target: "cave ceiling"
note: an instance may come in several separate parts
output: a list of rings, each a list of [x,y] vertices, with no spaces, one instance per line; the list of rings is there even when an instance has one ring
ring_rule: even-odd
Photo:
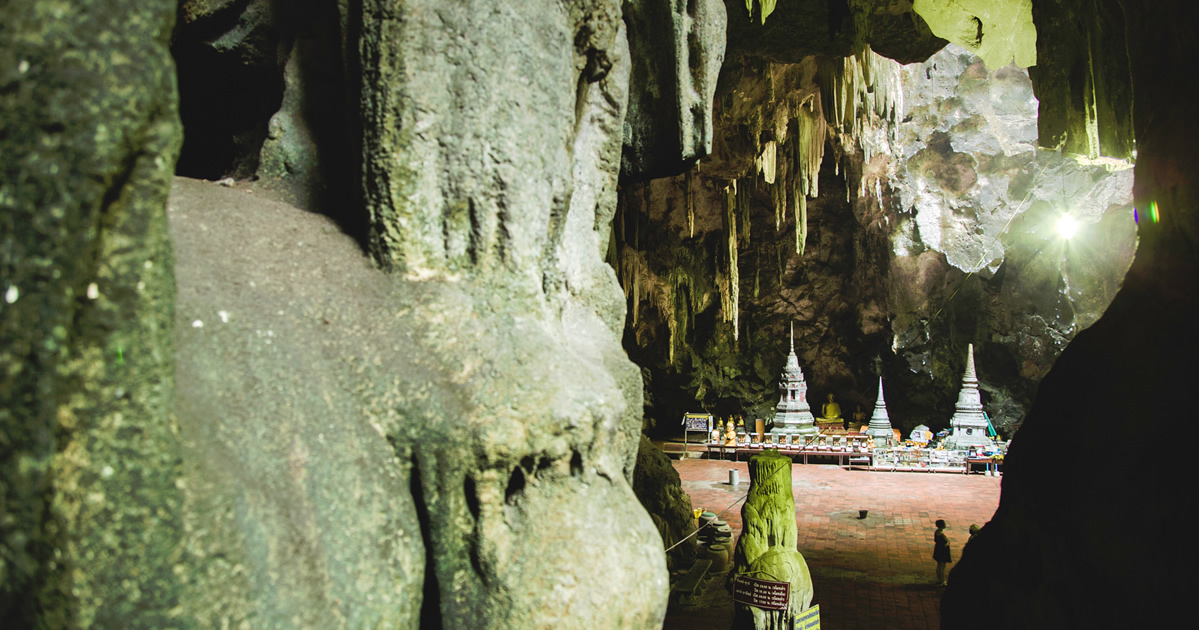
[[[624,346],[643,369],[648,424],[670,427],[688,410],[771,418],[790,323],[796,324],[796,345],[814,401],[833,393],[848,413],[870,413],[879,374],[887,381],[893,422],[902,427],[948,425],[970,342],[975,344],[986,409],[1003,433],[1015,432],[1041,380],[1073,336],[1099,318],[1119,287],[1136,249],[1130,164],[1038,147],[1038,109],[1029,72],[1012,61],[1032,58],[1031,42],[1017,36],[970,41],[953,35],[954,15],[935,15],[939,30],[969,48],[941,40],[909,4],[779,3],[761,23],[759,10],[730,1],[727,48],[713,104],[712,152],[680,174],[647,180],[625,173],[609,260],[617,270],[629,304]],[[1054,224],[1067,213],[1084,227],[1070,242],[1059,235]],[[984,14],[990,33],[1000,15]]]

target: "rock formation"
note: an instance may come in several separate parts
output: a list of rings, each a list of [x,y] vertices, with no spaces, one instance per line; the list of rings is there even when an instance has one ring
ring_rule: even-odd
[[[911,3],[842,2],[726,3],[699,2],[662,12],[642,2],[300,2],[288,13],[265,1],[18,3],[0,7],[0,617],[6,627],[537,627],[657,627],[667,601],[663,539],[630,490],[647,384],[650,415],[677,420],[681,398],[754,414],[772,404],[783,321],[799,320],[797,348],[815,394],[866,405],[879,374],[887,376],[892,418],[906,429],[953,397],[964,344],[977,343],[995,382],[981,401],[1009,432],[1031,407],[1007,459],[1003,503],[949,578],[943,625],[1003,627],[1166,624],[1184,597],[1180,555],[1161,550],[1178,527],[1172,482],[1185,474],[1183,459],[1149,462],[1150,449],[1107,467],[1062,467],[1057,426],[1087,426],[1078,447],[1104,453],[1134,417],[1167,423],[1193,412],[1197,254],[1195,97],[1177,76],[1196,40],[1174,5],[1128,0],[1036,2],[1037,69],[987,68],[962,50],[950,49]],[[1064,199],[1086,200],[1080,236],[1066,244],[1042,229]],[[178,154],[180,175],[261,179],[232,186],[177,180],[168,236],[167,195]],[[1138,225],[1127,199],[1129,170],[1106,174],[1133,151]],[[946,33],[970,49],[996,33],[989,17],[982,39]],[[263,199],[276,193],[335,222]],[[1038,151],[1029,120],[1036,99]]]
[[[734,566],[729,575],[731,582],[737,575],[776,582],[787,582],[790,586],[787,610],[770,610],[735,603],[735,628],[755,628],[761,630],[791,627],[791,620],[809,607],[813,596],[813,585],[807,564],[797,548],[797,527],[792,482],[792,459],[773,450],[769,450],[752,457],[749,463],[750,489],[742,508],[743,529],[734,552]]]
[[[175,626],[181,578],[176,569],[183,542],[180,447],[175,419],[173,259],[164,206],[181,137],[172,61],[167,48],[175,10],[172,2],[88,3],[12,2],[0,7],[0,257],[0,515],[0,624],[10,627],[107,627],[154,628]]]
[[[696,556],[696,545],[694,539],[678,544],[692,534],[696,527],[691,499],[683,489],[678,472],[674,468],[666,454],[646,437],[642,436],[639,446],[637,464],[634,469],[632,484],[633,491],[653,521],[665,547],[673,550],[668,556],[668,563],[672,568],[679,567],[686,568]]]

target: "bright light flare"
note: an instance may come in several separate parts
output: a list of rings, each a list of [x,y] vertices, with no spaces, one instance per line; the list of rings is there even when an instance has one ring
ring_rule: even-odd
[[[1059,233],[1063,238],[1068,239],[1072,238],[1077,232],[1079,227],[1077,222],[1069,215],[1063,215],[1057,223],[1057,229]]]

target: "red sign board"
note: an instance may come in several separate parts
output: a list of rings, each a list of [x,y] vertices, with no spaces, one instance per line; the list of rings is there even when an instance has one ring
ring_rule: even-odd
[[[784,610],[788,607],[790,590],[790,584],[786,582],[769,581],[752,578],[742,575],[736,575],[733,582],[733,598],[735,602],[747,605],[770,610]]]

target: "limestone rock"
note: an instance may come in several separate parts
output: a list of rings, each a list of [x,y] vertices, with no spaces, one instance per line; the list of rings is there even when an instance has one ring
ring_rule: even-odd
[[[182,539],[178,431],[173,414],[173,263],[164,210],[171,173],[181,140],[173,67],[167,46],[175,13],[174,2],[81,2],[69,6],[39,2],[9,2],[0,7],[0,256],[0,452],[0,617],[11,627],[187,627],[188,620],[175,618],[181,587],[176,570]]]
[[[729,57],[752,56],[784,63],[797,63],[811,55],[842,57],[854,54],[865,44],[880,53],[903,64],[923,61],[946,44],[946,40],[935,36],[922,17],[912,10],[911,2],[876,2],[869,0],[851,0],[844,2],[830,2],[826,0],[793,0],[777,3],[767,19],[761,21],[759,11],[747,14],[745,0],[725,0],[729,17]]]
[[[433,624],[526,627],[596,623],[617,627],[655,627],[665,612],[667,582],[661,541],[629,487],[621,433],[626,417],[626,380],[638,376],[599,317],[571,312],[561,320],[505,310],[502,292],[450,283],[411,283],[370,268],[355,245],[324,219],[237,189],[179,180],[172,203],[172,223],[179,250],[180,414],[184,427],[191,586],[185,609],[208,625],[258,618],[270,624],[333,627]]]
[[[319,0],[296,2],[281,16],[277,16],[280,43],[282,98],[266,125],[266,133],[259,151],[255,174],[258,179],[277,184],[298,205],[330,216],[355,237],[362,236],[366,222],[360,213],[349,211],[345,200],[352,196],[352,184],[357,172],[351,159],[354,127],[347,112],[348,94],[344,51],[346,7]]]
[[[772,611],[735,603],[734,628],[755,628],[761,630],[791,626],[791,620],[810,606],[814,592],[811,576],[802,554],[797,549],[797,527],[791,475],[792,459],[769,449],[752,457],[749,464],[751,486],[742,510],[743,531],[735,548],[733,569],[730,573],[730,580],[739,575],[790,584],[789,607],[784,611]]]
[[[1192,45],[1164,46],[1163,41],[1196,42],[1188,7],[1154,2],[1070,1],[1037,7],[1063,13],[1070,18],[1033,16],[1038,29],[1039,70],[1065,77],[1079,67],[1076,55],[1085,50],[1097,74],[1128,64],[1117,84],[1097,93],[1096,111],[1122,109],[1131,95],[1138,104],[1132,121],[1138,150],[1135,187],[1139,212],[1137,253],[1121,288],[1102,318],[1074,339],[1048,373],[1006,459],[1002,498],[995,515],[969,545],[952,571],[940,611],[943,628],[1049,628],[1061,625],[1163,627],[1190,613],[1191,585],[1174,577],[1192,570],[1190,554],[1165,551],[1162,541],[1180,534],[1180,505],[1191,503],[1178,483],[1194,474],[1194,464],[1185,458],[1164,461],[1149,453],[1131,453],[1119,466],[1059,467],[1062,453],[1055,441],[1065,427],[1086,427],[1071,439],[1073,452],[1100,452],[1139,426],[1135,418],[1191,418],[1195,415],[1197,284],[1197,263],[1197,122],[1195,93],[1173,76],[1192,62]],[[1035,82],[1042,102],[1072,103],[1066,81],[1049,83]],[[1135,608],[1103,605],[1116,599],[1141,602]],[[1159,221],[1145,219],[1151,200],[1157,205]],[[1042,133],[1042,144],[1056,143],[1062,136]],[[1128,134],[1109,146],[1128,146],[1135,138]]]
[[[712,106],[718,75],[725,56],[726,7],[721,0],[696,0],[685,3],[667,3],[648,0],[632,0],[623,3],[624,19],[628,29],[630,49],[633,59],[628,117],[625,122],[622,174],[633,178],[658,177],[677,174],[711,151],[713,129]]]
[[[666,454],[643,435],[639,444],[637,464],[635,468],[632,486],[635,494],[654,522],[665,548],[669,548],[693,533],[695,524],[691,499],[683,489],[678,472],[674,468]],[[696,542],[694,538],[676,547],[668,557],[670,565],[686,567],[696,557]]]

